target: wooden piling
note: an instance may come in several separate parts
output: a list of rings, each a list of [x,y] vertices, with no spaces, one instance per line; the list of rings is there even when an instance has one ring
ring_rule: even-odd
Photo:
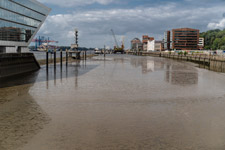
[[[62,48],[60,51],[60,64],[62,68],[63,61],[63,57]]]
[[[46,51],[46,68],[48,71],[49,61],[49,57],[48,48]]]
[[[56,48],[54,51],[54,67],[56,67]]]
[[[68,64],[68,50],[66,48],[66,67]]]

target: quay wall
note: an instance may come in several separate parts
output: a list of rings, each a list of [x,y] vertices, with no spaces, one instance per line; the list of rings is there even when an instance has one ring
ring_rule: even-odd
[[[160,52],[128,52],[128,54],[140,56],[149,56],[162,57],[172,59],[185,61],[189,61],[200,64],[202,67],[207,68],[213,71],[221,72],[225,72],[225,58],[221,56],[216,55],[198,54],[191,54],[193,55],[187,54],[188,55],[180,54],[180,55],[176,53]]]
[[[40,66],[35,57],[33,53],[3,53],[5,54],[0,54],[0,78],[8,77],[11,76],[26,73],[39,70],[40,68]]]

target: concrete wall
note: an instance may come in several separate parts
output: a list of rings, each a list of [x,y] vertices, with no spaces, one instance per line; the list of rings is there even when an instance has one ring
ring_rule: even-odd
[[[17,47],[13,46],[15,47],[10,47],[0,46],[0,53],[28,53],[29,51],[28,47]]]
[[[40,69],[40,66],[36,60],[33,54],[31,53],[6,53],[4,54],[0,54],[0,78],[16,75],[29,72],[35,71]]]

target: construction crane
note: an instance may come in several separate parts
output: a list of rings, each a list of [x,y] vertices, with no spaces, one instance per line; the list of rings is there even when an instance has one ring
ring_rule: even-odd
[[[124,36],[123,38],[121,47],[119,47],[115,34],[112,28],[111,30],[115,43],[114,50],[115,55],[117,53],[125,54],[124,53]]]
[[[39,36],[39,38],[33,39],[32,38],[32,42],[36,43],[35,44],[35,50],[38,50],[38,46],[39,47],[44,44],[46,45],[46,42],[48,46],[50,42],[51,43],[58,43],[58,41],[50,40],[48,37],[46,40],[46,38],[42,36],[43,37]]]

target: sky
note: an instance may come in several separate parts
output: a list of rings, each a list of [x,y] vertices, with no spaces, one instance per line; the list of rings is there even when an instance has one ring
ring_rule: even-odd
[[[141,39],[143,35],[148,35],[151,37],[155,37],[156,40],[162,40],[165,31],[175,28],[185,28],[185,27],[198,29],[202,32],[213,29],[225,29],[225,0],[37,0],[52,9],[50,14],[36,36],[43,36],[50,37],[50,39],[58,41],[60,46],[70,46],[74,41],[74,29],[77,28],[79,32],[79,46],[84,47],[102,47],[106,46],[113,47],[114,43],[113,37],[111,31],[112,28],[116,35],[118,42],[121,43],[122,37],[125,36],[125,48],[130,48],[130,41],[136,37]]]

